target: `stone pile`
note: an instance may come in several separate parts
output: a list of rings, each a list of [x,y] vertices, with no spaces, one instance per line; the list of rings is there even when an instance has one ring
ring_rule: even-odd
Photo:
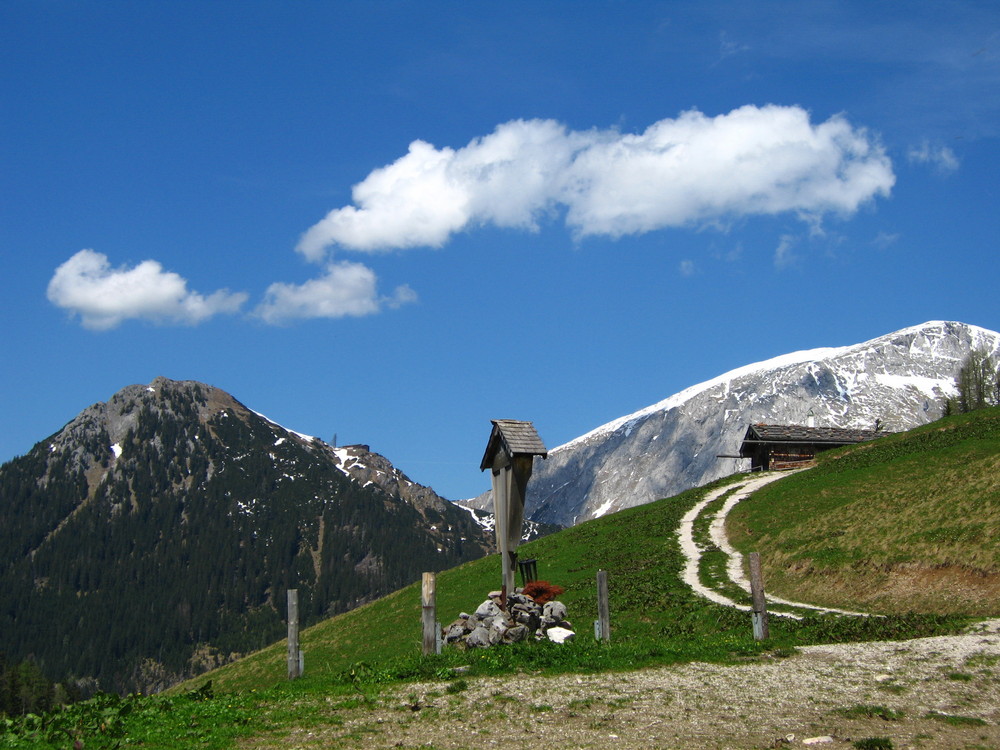
[[[485,648],[501,643],[513,643],[533,637],[537,640],[547,639],[559,643],[565,642],[574,638],[571,623],[566,620],[567,610],[564,604],[556,600],[539,603],[519,589],[508,598],[507,611],[501,610],[502,593],[494,590],[473,614],[461,613],[455,621],[443,629],[445,642],[460,648]]]

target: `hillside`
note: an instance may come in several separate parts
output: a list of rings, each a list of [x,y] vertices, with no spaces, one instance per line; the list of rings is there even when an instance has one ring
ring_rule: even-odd
[[[676,531],[682,517],[711,493],[726,494],[749,477],[738,474],[677,496],[594,520],[522,546],[522,554],[537,558],[540,576],[567,588],[563,597],[579,636],[569,645],[537,643],[420,657],[420,587],[413,585],[303,631],[307,675],[287,683],[284,641],[173,689],[164,696],[82,706],[68,713],[65,722],[82,722],[95,712],[106,722],[112,716],[119,736],[154,747],[257,747],[470,746],[480,734],[504,736],[523,731],[523,747],[603,746],[617,738],[627,747],[768,747],[788,736],[831,735],[831,747],[849,748],[857,737],[891,736],[903,746],[928,741],[941,748],[961,748],[999,740],[1000,696],[991,669],[1000,657],[1000,641],[994,629],[962,637],[925,638],[960,631],[970,620],[928,612],[869,617],[808,616],[800,620],[772,617],[770,641],[754,642],[747,613],[702,599],[680,580],[685,561]],[[998,411],[993,409],[945,419],[925,428],[831,455],[820,467],[776,481],[771,488],[794,487],[802,539],[823,537],[850,545],[851,534],[825,534],[822,498],[829,483],[808,478],[834,476],[842,493],[868,497],[874,484],[917,462],[929,467],[909,489],[911,503],[926,493],[928,478],[952,465],[964,467],[949,477],[958,498],[995,477]],[[500,577],[496,556],[466,563],[438,574],[438,614],[443,622],[478,605]],[[941,574],[959,588],[965,580],[953,557],[959,545],[969,558],[996,556],[995,535],[968,535],[981,520],[954,514],[945,525],[966,541],[947,550],[907,533],[895,548],[929,564],[946,563]],[[596,644],[589,631],[596,612],[594,575],[599,567],[609,571],[613,636],[609,644]],[[824,580],[878,570],[882,559],[830,554],[828,567],[815,573]],[[30,723],[13,733],[10,747],[52,747]],[[969,611],[998,615],[996,596],[979,600]],[[999,501],[991,490],[980,498],[981,509],[994,509]],[[708,564],[699,573],[704,583],[721,584]],[[761,505],[755,495],[740,505],[752,510]],[[771,593],[782,593],[776,579],[768,579]],[[884,598],[885,612],[902,608]],[[113,746],[88,741],[87,747]]]
[[[998,614],[997,603],[1000,599],[1000,408],[996,407],[948,418],[903,434],[823,454],[813,469],[765,487],[729,514],[727,527],[732,544],[743,552],[759,550],[769,590],[789,598],[833,606],[848,606],[876,612],[934,611],[986,616]]]
[[[818,468],[782,479],[759,492],[760,496],[792,498],[796,506],[772,511],[780,519],[795,520],[800,539],[823,540],[829,567],[815,571],[818,592],[836,575],[851,580],[880,581],[886,558],[833,553],[838,544],[854,544],[852,535],[825,531],[834,522],[821,501],[830,491],[822,476],[835,476],[839,487],[864,499],[874,517],[887,515],[885,502],[907,502],[919,509],[934,476],[946,473],[952,497],[971,497],[979,512],[933,520],[943,531],[938,535],[914,512],[905,522],[882,524],[872,536],[886,534],[885,545],[899,559],[919,559],[936,570],[943,590],[962,591],[970,573],[955,556],[961,548],[964,561],[995,560],[981,571],[995,576],[998,545],[994,518],[1000,513],[996,467],[1000,457],[1000,408],[946,418],[929,426],[843,451],[831,452]],[[753,650],[747,615],[698,598],[680,579],[685,562],[676,534],[682,516],[710,491],[738,483],[745,475],[735,475],[679,495],[581,524],[522,546],[520,555],[537,559],[540,577],[566,587],[563,599],[582,637],[581,651],[586,651],[591,622],[596,618],[596,570],[608,570],[615,648],[631,649],[628,659],[632,666],[693,658],[722,658],[736,648]],[[316,625],[302,635],[308,663],[320,664],[327,675],[349,669],[353,663],[388,663],[414,655],[420,644],[419,586],[413,585],[359,609]],[[851,640],[934,626],[936,614],[944,612],[999,616],[1000,601],[991,587],[971,587],[962,598],[964,606],[940,609],[938,599],[914,600],[911,591],[890,589],[865,601],[870,612],[900,614],[901,620],[813,616],[801,621],[773,620],[771,634],[783,644]],[[438,616],[444,624],[461,611],[470,611],[499,583],[499,562],[493,555],[438,574]],[[279,644],[212,673],[216,685],[226,689],[262,687],[281,681],[285,670],[283,644]],[[897,485],[896,475],[911,473],[914,462],[926,466],[894,501],[872,492],[872,485]],[[766,580],[769,594],[785,594],[784,581],[767,561]],[[857,600],[833,591],[818,603],[857,609]],[[735,508],[769,517],[773,514],[756,495]],[[578,666],[598,669],[606,655],[587,653]],[[947,547],[934,540],[954,534],[957,543]],[[907,619],[906,612],[923,613],[929,619]],[[774,556],[763,550],[765,562]]]

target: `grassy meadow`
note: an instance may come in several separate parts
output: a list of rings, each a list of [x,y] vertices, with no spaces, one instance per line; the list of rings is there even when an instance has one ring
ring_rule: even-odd
[[[882,613],[889,616],[864,618],[811,615],[799,621],[772,617],[769,642],[754,642],[749,614],[700,599],[678,577],[684,563],[676,533],[681,517],[711,489],[727,487],[747,475],[733,476],[674,497],[591,521],[521,547],[520,556],[536,558],[539,577],[566,588],[562,597],[577,632],[576,640],[563,646],[531,642],[463,653],[448,646],[440,656],[421,657],[420,582],[367,605],[302,631],[306,674],[294,683],[287,683],[284,641],[156,696],[102,696],[44,717],[0,719],[0,748],[69,747],[78,738],[86,748],[135,746],[148,748],[239,747],[245,737],[337,722],[337,709],[372,702],[384,687],[411,680],[440,680],[443,692],[481,675],[618,671],[697,660],[734,663],[773,658],[808,643],[904,638],[956,631],[973,615],[997,614],[997,598],[990,588],[972,586],[957,599],[945,593],[971,578],[989,580],[997,575],[998,472],[1000,456],[1000,409],[949,418],[909,433],[825,455],[816,468],[771,484],[732,511],[730,528],[740,549],[761,551],[768,592],[806,601]],[[437,618],[445,625],[464,611],[473,611],[500,582],[500,560],[494,556],[437,574]],[[596,572],[608,570],[612,628],[612,642],[602,645],[593,639],[593,621],[597,618]],[[723,566],[703,527],[696,527],[696,539],[704,549],[702,581],[719,582]],[[951,581],[921,598],[902,586],[902,572]],[[728,588],[727,596],[746,596],[738,589]]]

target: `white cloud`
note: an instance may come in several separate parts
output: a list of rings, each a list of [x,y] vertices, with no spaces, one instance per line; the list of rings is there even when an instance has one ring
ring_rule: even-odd
[[[796,260],[796,256],[792,253],[792,249],[799,239],[795,236],[786,234],[781,236],[779,244],[775,251],[774,258],[774,265],[779,268],[784,268],[789,266]]]
[[[312,261],[322,260],[331,245],[363,251],[443,245],[457,232],[484,224],[534,230],[544,216],[565,211],[565,223],[577,238],[593,235],[617,237],[671,227],[714,224],[736,217],[790,212],[813,225],[826,213],[850,215],[866,202],[889,193],[895,181],[890,160],[877,140],[839,115],[815,125],[801,107],[746,106],[712,118],[694,110],[655,123],[640,134],[623,134],[615,130],[571,131],[553,120],[510,121],[456,151],[415,140],[404,157],[374,171],[353,189],[353,204],[335,209],[304,234],[297,249]]]
[[[283,324],[299,319],[357,317],[369,315],[379,312],[383,305],[395,308],[416,300],[416,293],[406,285],[398,287],[392,297],[380,298],[377,294],[377,279],[373,270],[359,263],[339,262],[329,264],[321,277],[298,285],[279,282],[271,284],[255,313],[266,322],[272,324]]]
[[[84,248],[57,268],[48,286],[47,297],[54,304],[80,316],[82,326],[97,330],[111,329],[128,319],[142,319],[158,322],[177,322],[187,324],[197,324],[217,314],[236,312],[248,298],[246,294],[220,290],[207,297],[188,290],[186,280],[174,272],[165,271],[157,261],[146,260],[131,268],[112,269],[106,255]]]
[[[694,262],[689,259],[681,260],[678,266],[679,271],[682,276],[687,277],[694,275],[696,268]]]
[[[932,146],[926,139],[919,146],[911,147],[908,152],[908,158],[911,163],[926,164],[932,165],[942,172],[947,173],[957,170],[960,165],[958,158],[951,149],[945,146]]]
[[[737,42],[732,39],[728,36],[727,32],[723,30],[720,34],[720,61],[733,56],[750,50],[749,46],[743,43]]]
[[[883,231],[879,231],[872,243],[877,249],[884,250],[897,243],[900,238],[900,233],[891,233]]]
[[[449,148],[437,149],[422,140],[411,143],[407,154],[388,166],[374,170],[366,179],[353,188],[352,195],[355,205],[334,210],[304,234],[297,248],[310,260],[320,260],[331,243],[361,251],[443,245],[453,233],[473,223],[491,223],[498,226],[534,229],[538,215],[554,202],[565,170],[582,138],[568,132],[554,121],[518,121],[499,125],[491,135],[477,139],[458,151]]]
[[[385,305],[393,309],[397,309],[403,305],[412,303],[418,301],[418,295],[409,285],[403,284],[396,288],[392,297],[384,298],[382,300]]]

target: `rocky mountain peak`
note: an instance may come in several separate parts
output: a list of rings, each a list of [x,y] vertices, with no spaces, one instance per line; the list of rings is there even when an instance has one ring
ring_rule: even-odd
[[[483,555],[493,546],[488,533],[473,516],[404,476],[385,458],[360,445],[344,450],[285,428],[251,410],[220,389],[200,383],[157,378],[149,384],[126,386],[105,402],[92,405],[25,455],[0,466],[0,496],[5,524],[0,525],[0,651],[17,660],[34,653],[58,679],[68,674],[92,676],[103,689],[148,691],[203,669],[207,652],[215,665],[281,637],[285,589],[298,588],[303,623],[362,604],[419,578],[421,572],[444,569]],[[55,612],[69,624],[59,642],[44,635]]]

